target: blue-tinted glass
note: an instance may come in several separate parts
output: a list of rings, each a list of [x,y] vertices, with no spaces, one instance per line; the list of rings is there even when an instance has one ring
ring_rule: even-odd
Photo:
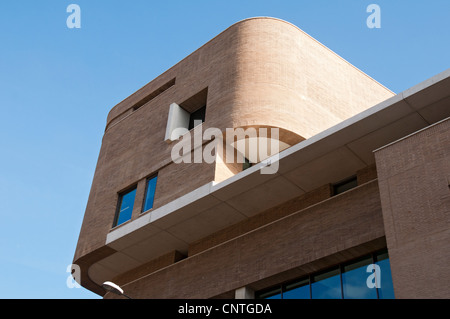
[[[339,269],[336,269],[313,277],[313,282],[311,286],[312,299],[341,299],[342,297],[340,282]]]
[[[120,206],[117,220],[116,225],[119,225],[131,219],[132,212],[134,204],[136,189],[133,189],[133,190],[121,196],[121,202]]]
[[[259,294],[258,298],[263,299],[281,299],[281,288],[275,288],[273,289],[265,292],[261,294]]]
[[[147,188],[143,210],[144,212],[152,208],[153,206],[154,199],[156,187],[157,180],[157,176],[154,177],[148,180],[147,184]]]
[[[310,299],[310,294],[309,279],[304,279],[304,280],[296,282],[295,283],[286,285],[285,290],[283,293],[283,299]]]
[[[381,278],[380,283],[380,288],[378,288],[379,299],[395,299],[392,279],[391,272],[390,263],[388,258],[387,253],[377,256],[377,261],[376,263],[380,268],[379,274]],[[379,278],[376,279],[379,280]]]
[[[372,259],[373,258],[369,257],[367,258],[344,266],[344,271],[342,274],[343,291],[344,299],[377,299],[377,295],[376,288],[369,288],[367,284],[367,279],[371,274],[366,272],[368,265],[373,263]]]

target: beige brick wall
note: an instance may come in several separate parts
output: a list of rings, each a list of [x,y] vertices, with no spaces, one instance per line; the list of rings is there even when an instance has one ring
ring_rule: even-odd
[[[217,175],[215,164],[173,164],[170,155],[174,143],[169,144],[164,141],[169,105],[174,102],[181,103],[208,87],[206,118],[203,128],[216,127],[220,129],[251,126],[278,127],[282,129],[284,140],[292,144],[309,137],[393,95],[391,92],[294,26],[284,21],[268,18],[255,18],[242,21],[232,26],[114,107],[109,114],[96,169],[74,258],[74,263],[88,260],[92,262],[104,257],[106,236],[111,229],[114,218],[119,192],[134,184],[138,185],[133,220],[139,217],[145,189],[145,178],[158,172],[158,180],[154,208],[159,207],[213,180],[217,176],[224,176],[220,171]],[[142,106],[140,101],[153,97]],[[174,85],[166,85],[174,79]],[[133,111],[135,105],[140,106],[137,110]]]
[[[377,181],[372,181],[349,191],[261,226],[247,232],[152,273],[148,273],[140,279],[136,278],[130,283],[121,286],[133,298],[211,298],[244,286],[260,289],[272,284],[298,276],[304,275],[346,260],[357,257],[385,246],[383,224]],[[288,210],[292,202],[285,205]],[[107,295],[108,299],[116,296]],[[279,207],[280,213],[283,207]]]
[[[450,298],[450,271],[448,266],[450,261],[450,120],[445,120],[439,124],[432,126],[382,149],[375,153],[379,182],[387,244],[389,251],[393,281],[396,298]]]
[[[234,238],[262,226],[300,210],[322,201],[330,197],[331,195],[331,185],[327,184],[311,192],[302,195],[287,202],[267,210],[255,216],[249,218],[237,224],[231,226],[221,231],[217,232],[190,245],[188,254],[191,256],[196,254],[202,251]]]

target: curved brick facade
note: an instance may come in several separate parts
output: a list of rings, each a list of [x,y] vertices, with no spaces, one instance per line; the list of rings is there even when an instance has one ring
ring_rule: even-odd
[[[173,164],[170,151],[176,142],[168,143],[164,140],[168,118],[169,107],[171,103],[185,104],[187,108],[197,103],[196,99],[206,99],[206,115],[203,129],[214,127],[221,129],[243,127],[274,127],[282,129],[281,139],[290,146],[309,138],[392,96],[391,92],[293,25],[281,20],[270,18],[252,18],[236,23],[116,106],[109,113],[100,153],[74,259],[82,268],[82,285],[103,295],[99,282],[95,282],[97,268],[91,266],[115,253],[116,249],[106,246],[106,237],[112,228],[119,193],[132,185],[137,185],[136,198],[131,221],[137,220],[141,215],[146,178],[158,172],[158,180],[153,209],[160,208],[208,183],[216,180],[221,168],[214,164]],[[134,266],[139,267],[144,261],[131,260]],[[146,263],[160,256],[147,257]]]

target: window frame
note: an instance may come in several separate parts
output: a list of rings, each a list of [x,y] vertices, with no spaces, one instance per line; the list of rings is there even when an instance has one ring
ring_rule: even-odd
[[[205,105],[192,112],[189,113],[189,120],[187,129],[188,129],[189,132],[199,125],[203,124],[205,122],[206,116],[206,103]],[[200,114],[201,116],[201,123],[196,125],[195,123],[200,120],[192,117],[197,115]]]
[[[373,264],[377,264],[378,262],[386,259],[390,260],[389,253],[386,247],[379,250],[374,251],[335,265],[326,268],[315,272],[286,281],[280,283],[276,285],[273,285],[255,292],[255,299],[264,299],[262,296],[269,293],[273,291],[279,291],[280,297],[279,299],[284,299],[284,294],[288,291],[286,286],[302,281],[308,281],[309,289],[309,293],[310,299],[321,300],[319,299],[313,298],[312,285],[315,281],[314,282],[314,277],[315,277],[333,270],[338,270],[338,274],[340,282],[341,300],[347,299],[344,294],[344,288],[343,275],[345,271],[345,267],[358,262],[365,259],[370,258]],[[377,299],[375,300],[385,299],[380,294],[379,288],[375,288]],[[382,259],[378,257],[383,255]],[[394,292],[394,300],[395,298],[395,290]]]
[[[142,203],[141,214],[143,214],[153,209],[155,197],[156,195],[156,188],[158,180],[158,174],[156,173],[146,178],[146,183],[143,201]],[[153,196],[152,207],[148,209],[145,209],[145,206],[147,199],[148,192],[149,182],[156,178],[155,187],[153,194]]]
[[[115,216],[113,222],[112,228],[122,225],[130,220],[131,220],[135,202],[136,200],[137,184],[133,184],[135,185],[129,187],[122,191],[118,192],[117,206],[116,207]],[[119,224],[118,223],[120,218],[121,208],[123,201],[123,197],[133,191],[135,192],[133,202],[133,206],[131,209],[131,213],[130,218],[123,222]]]

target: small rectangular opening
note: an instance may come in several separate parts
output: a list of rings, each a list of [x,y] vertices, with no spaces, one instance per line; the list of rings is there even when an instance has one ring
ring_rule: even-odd
[[[178,139],[188,131],[205,121],[206,116],[207,94],[208,88],[206,88],[179,104],[174,102],[175,103],[170,104],[165,136],[165,141],[168,143]]]
[[[356,176],[352,176],[352,177],[346,179],[333,185],[333,195],[335,195],[340,194],[353,188],[357,187],[357,178]]]
[[[207,96],[208,88],[204,89],[180,104],[180,107],[189,113],[189,117],[188,130],[192,129],[196,126],[204,122],[205,120],[207,101]]]
[[[188,130],[190,130],[194,128],[196,126],[204,122],[205,121],[206,105],[195,111],[190,114]]]
[[[176,78],[174,78],[168,82],[151,93],[133,105],[133,111],[137,110],[138,109],[145,104],[159,95],[174,85],[175,85]]]

